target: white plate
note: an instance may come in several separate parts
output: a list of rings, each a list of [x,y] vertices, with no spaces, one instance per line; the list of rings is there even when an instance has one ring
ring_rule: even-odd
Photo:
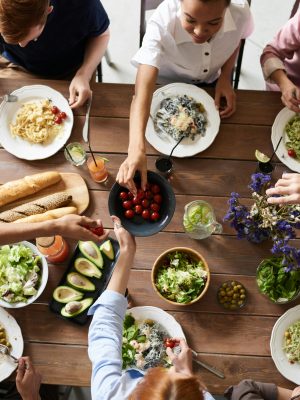
[[[19,308],[24,307],[34,302],[42,293],[46,286],[48,279],[48,265],[46,259],[39,251],[36,246],[31,243],[26,241],[23,241],[18,244],[22,244],[30,248],[34,253],[35,254],[41,256],[42,266],[41,270],[42,272],[40,285],[36,295],[30,297],[27,302],[9,303],[1,299],[0,300],[0,306],[7,308]]]
[[[12,346],[11,353],[14,357],[18,358],[22,356],[23,352],[23,348],[24,346],[22,334],[19,326],[14,318],[6,311],[0,307],[0,323],[5,328],[8,339]],[[10,376],[12,372],[16,369],[17,365],[10,357],[1,356],[0,363],[0,382]]]
[[[71,134],[73,123],[73,113],[66,99],[57,91],[45,85],[33,85],[29,86],[25,86],[10,93],[18,96],[18,102],[3,102],[0,106],[0,142],[6,151],[21,159],[32,160],[44,159],[53,155],[62,148],[67,141]],[[62,129],[52,142],[46,145],[40,144],[33,144],[19,137],[12,137],[10,130],[10,124],[15,121],[17,114],[21,107],[25,102],[42,100],[47,98],[51,99],[56,106],[67,114],[67,118],[62,125]]]
[[[292,170],[296,172],[300,172],[300,161],[288,155],[288,151],[285,144],[288,139],[287,135],[285,132],[285,127],[288,122],[291,118],[295,116],[295,112],[292,111],[285,107],[278,113],[276,117],[272,126],[272,131],[271,138],[274,151],[279,141],[283,135],[283,139],[280,144],[276,152],[276,154],[280,161]]]
[[[212,144],[219,131],[220,121],[220,117],[218,111],[216,110],[213,98],[203,90],[193,85],[182,83],[172,83],[156,90],[153,95],[150,114],[155,117],[158,110],[163,99],[170,96],[183,95],[185,94],[194,98],[197,102],[201,102],[206,109],[208,122],[206,130],[205,136],[197,135],[195,139],[186,138],[178,145],[174,151],[173,156],[178,157],[189,157],[205,150]],[[169,155],[176,142],[172,137],[161,138],[154,129],[154,124],[152,118],[149,118],[146,129],[146,139],[152,146],[162,154]]]
[[[300,363],[291,364],[288,359],[283,349],[284,338],[284,334],[287,328],[292,324],[298,320],[300,320],[300,305],[299,305],[290,309],[281,316],[276,322],[273,328],[270,343],[271,355],[276,366],[279,372],[286,378],[298,385],[300,385]]]

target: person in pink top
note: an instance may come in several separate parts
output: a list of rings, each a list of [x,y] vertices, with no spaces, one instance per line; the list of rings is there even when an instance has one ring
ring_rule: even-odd
[[[269,44],[264,49],[260,59],[264,77],[267,83],[267,90],[280,90],[282,94],[281,98],[284,105],[295,112],[299,112],[300,100],[300,8],[296,13],[280,30]]]

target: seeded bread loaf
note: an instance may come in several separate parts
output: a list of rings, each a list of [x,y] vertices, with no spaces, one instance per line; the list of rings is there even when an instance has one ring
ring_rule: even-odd
[[[54,171],[47,171],[49,172],[39,173],[34,175],[26,176],[24,178],[17,180],[8,182],[0,186],[0,207],[10,203],[19,199],[33,194],[39,191],[60,181],[61,177],[59,173]]]
[[[26,217],[32,215],[40,214],[53,209],[66,206],[70,203],[72,199],[71,195],[65,192],[60,192],[41,198],[35,200],[31,202],[23,204],[10,210],[5,211],[0,214],[0,222],[12,222],[18,219]]]

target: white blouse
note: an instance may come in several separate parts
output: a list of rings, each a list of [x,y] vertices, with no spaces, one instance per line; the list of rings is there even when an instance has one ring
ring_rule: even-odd
[[[241,39],[248,37],[252,33],[254,26],[252,17],[247,0],[232,0],[231,5],[227,8],[222,26],[209,42],[201,44],[194,43],[190,34],[183,29],[180,22],[181,6],[180,0],[165,0],[159,6],[153,14],[148,23],[142,46],[135,55],[131,61],[134,66],[141,64],[145,64],[153,66],[159,69],[158,83],[165,84],[178,81],[182,82],[195,84],[203,82],[208,83],[215,81],[220,74],[220,69],[233,53],[239,45]]]

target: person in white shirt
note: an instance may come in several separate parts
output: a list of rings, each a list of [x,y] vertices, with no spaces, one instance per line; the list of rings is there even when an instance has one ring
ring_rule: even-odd
[[[241,39],[245,38],[250,35],[253,29],[253,22],[247,0],[190,0],[164,0],[156,10],[148,23],[142,46],[133,58],[132,63],[138,67],[135,88],[130,114],[130,136],[128,156],[119,169],[117,180],[121,185],[126,186],[135,194],[136,189],[132,179],[136,170],[140,170],[142,178],[142,188],[146,187],[147,165],[145,150],[145,129],[149,115],[152,96],[156,83],[163,84],[174,82],[184,82],[194,84],[210,84],[215,87],[215,103],[220,112],[221,118],[227,118],[235,112],[235,95],[232,85],[232,74]],[[223,96],[226,101],[226,106],[222,109],[219,104]]]

